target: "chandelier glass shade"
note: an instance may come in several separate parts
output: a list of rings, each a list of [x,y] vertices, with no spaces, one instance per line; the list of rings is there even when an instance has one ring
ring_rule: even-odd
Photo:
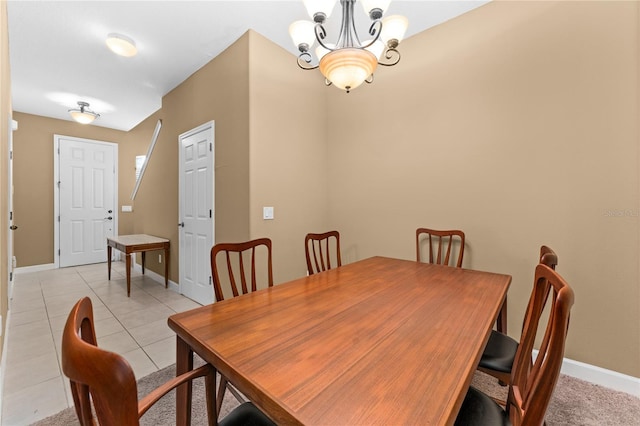
[[[371,52],[365,49],[351,48],[344,48],[329,52],[321,58],[319,64],[320,72],[335,86],[340,89],[348,91],[356,88],[368,79],[372,75],[377,66],[377,57]]]
[[[364,82],[372,83],[373,75],[378,65],[389,66],[396,65],[401,58],[397,48],[406,31],[408,20],[401,15],[393,15],[383,19],[383,15],[391,0],[361,0],[366,13],[372,21],[368,33],[371,39],[361,42],[355,28],[354,15],[354,6],[357,0],[340,0],[342,11],[341,27],[335,44],[325,41],[327,34],[324,24],[331,13],[337,0],[303,0],[306,8],[313,21],[294,21],[288,29],[294,43],[300,52],[297,62],[301,69],[310,70],[318,68],[325,78],[325,82],[347,92],[359,86]],[[311,47],[317,42],[315,57],[311,54]]]
[[[70,109],[68,111],[73,119],[77,122],[83,124],[89,124],[101,115],[88,109],[89,103],[81,101],[77,101],[78,108]]]

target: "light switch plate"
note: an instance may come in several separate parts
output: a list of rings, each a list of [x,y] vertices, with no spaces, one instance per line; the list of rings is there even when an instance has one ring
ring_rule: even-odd
[[[128,205],[122,205],[122,209],[121,207],[122,212],[132,212],[132,206]]]
[[[263,207],[263,219],[266,220],[270,220],[274,219],[274,208],[272,207]]]

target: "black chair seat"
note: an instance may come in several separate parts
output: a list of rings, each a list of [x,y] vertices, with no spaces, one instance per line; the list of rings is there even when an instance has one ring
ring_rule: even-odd
[[[488,396],[475,388],[470,387],[466,395],[455,422],[455,426],[511,426],[511,423],[505,410],[501,407]]]
[[[227,415],[219,422],[219,426],[274,426],[276,425],[251,402],[244,402]]]
[[[518,342],[512,338],[506,335],[493,330],[490,336],[487,344],[479,363],[479,367],[506,373],[511,373],[513,363],[518,346]]]

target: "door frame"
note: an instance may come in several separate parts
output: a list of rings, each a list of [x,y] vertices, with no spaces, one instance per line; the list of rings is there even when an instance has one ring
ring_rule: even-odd
[[[179,220],[181,223],[183,216],[184,195],[182,189],[184,178],[182,140],[192,135],[203,131],[209,128],[211,129],[212,137],[210,152],[212,153],[211,162],[211,175],[212,179],[211,184],[211,206],[212,216],[211,227],[212,245],[216,242],[215,233],[216,216],[215,201],[215,120],[211,120],[183,133],[178,136],[179,152],[179,187],[178,185]],[[184,271],[184,252],[183,248],[184,242],[184,228],[180,226],[178,235],[179,241],[178,259],[179,271],[179,293],[184,295],[183,288],[183,283],[181,278]],[[209,281],[212,286],[211,271]]]
[[[15,260],[14,257],[14,229],[12,229],[14,221],[13,212],[14,209],[13,202],[13,133],[18,130],[18,123],[10,114],[9,121],[11,124],[8,134],[8,165],[7,170],[8,200],[8,225],[9,227],[7,241],[8,291],[8,300],[12,298],[14,279]]]
[[[119,210],[118,185],[119,178],[118,169],[118,144],[113,142],[104,141],[54,134],[54,174],[53,178],[54,196],[54,254],[54,269],[60,268],[60,225],[59,221],[60,211],[59,199],[60,195],[60,187],[59,189],[60,175],[59,165],[60,159],[60,139],[66,139],[78,142],[88,142],[113,146],[114,150],[114,166],[115,170],[114,177],[114,211],[113,215],[114,221],[114,235],[118,235],[118,214]]]

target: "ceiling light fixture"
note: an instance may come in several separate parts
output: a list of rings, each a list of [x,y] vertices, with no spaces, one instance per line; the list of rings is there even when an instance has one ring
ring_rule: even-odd
[[[90,104],[82,101],[77,102],[79,108],[71,109],[68,110],[73,119],[79,123],[84,124],[88,124],[92,122],[101,115],[94,112],[89,109],[88,108]]]
[[[342,22],[337,41],[333,44],[325,42],[326,34],[324,24],[334,7],[337,0],[303,0],[308,12],[314,21],[294,21],[289,28],[289,32],[300,53],[297,62],[301,69],[310,70],[318,68],[325,77],[325,83],[340,88],[348,93],[365,82],[371,83],[377,65],[392,66],[399,62],[400,56],[397,47],[404,36],[409,22],[404,16],[394,15],[381,19],[391,0],[361,0],[366,14],[371,18],[372,22],[368,32],[372,39],[361,42],[355,29],[354,16],[354,6],[357,0],[340,0],[342,11]],[[320,45],[316,48],[317,64],[309,50],[316,41]]]
[[[136,56],[137,50],[134,40],[126,36],[119,34],[115,33],[111,33],[107,36],[106,43],[110,50],[117,54],[121,56],[128,57]]]

